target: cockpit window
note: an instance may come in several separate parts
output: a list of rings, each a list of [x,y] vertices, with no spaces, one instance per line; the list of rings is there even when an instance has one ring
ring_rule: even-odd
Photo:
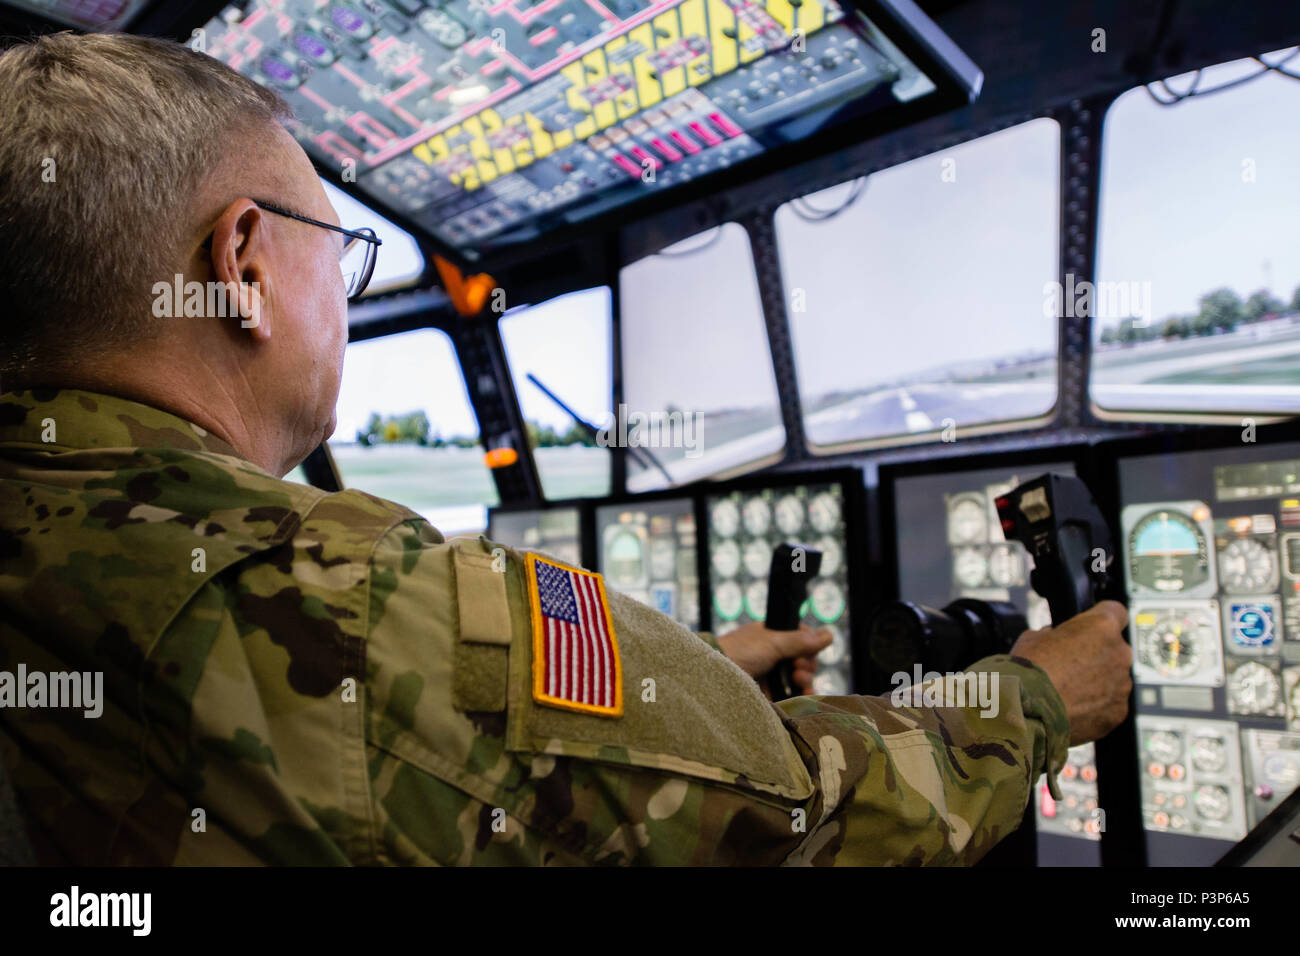
[[[1300,146],[1300,85],[1252,60],[1239,60],[1127,92],[1113,103],[1105,120],[1098,248],[1098,309],[1093,322],[1095,348],[1090,385],[1092,398],[1099,407],[1139,418],[1142,413],[1293,412],[1300,406],[1300,249],[1293,226],[1300,209],[1300,177],[1296,173]],[[1300,58],[1292,51],[1262,56],[1265,62],[1295,70]],[[1209,90],[1259,75],[1217,93]]]
[[[1048,307],[1048,292],[1058,281],[1059,126],[1051,119],[1039,119],[786,203],[778,209],[775,220],[807,437],[814,449],[825,452],[923,434],[952,440],[965,428],[1042,417],[1055,406],[1058,388],[1058,321]]]
[[[611,295],[606,286],[573,293],[507,312],[500,322],[500,332],[545,496],[554,499],[610,494],[610,453],[545,391],[549,391],[588,423],[600,429],[610,415],[612,400],[611,369]]]
[[[363,227],[371,227],[382,242],[377,254],[374,273],[363,295],[363,299],[378,293],[402,288],[413,284],[423,273],[425,265],[424,259],[415,240],[406,232],[371,209],[322,179],[328,199],[338,215],[342,226],[354,230]]]
[[[345,486],[397,502],[419,512],[446,535],[486,528],[486,507],[499,503],[496,488],[484,460],[478,427],[449,337],[439,330],[424,329],[351,344],[347,347],[337,413],[337,427],[329,444]]]
[[[749,238],[741,226],[729,223],[683,241],[623,268],[620,280],[621,328],[624,402],[610,421],[609,439],[628,446],[628,487],[632,492],[677,485],[718,473],[742,470],[763,463],[784,447],[785,437]]]

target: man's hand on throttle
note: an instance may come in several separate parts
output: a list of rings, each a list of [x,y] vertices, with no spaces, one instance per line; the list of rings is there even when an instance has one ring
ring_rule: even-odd
[[[812,681],[816,668],[816,654],[832,642],[831,632],[825,629],[815,630],[803,625],[798,631],[781,631],[769,630],[760,622],[748,622],[717,638],[718,643],[725,655],[752,677],[761,681],[776,664],[786,659],[793,659],[794,665],[793,675],[795,684],[806,694],[811,693]]]
[[[1087,611],[1072,618],[1057,627],[1024,632],[1011,649],[1010,654],[1027,659],[1046,672],[1062,699],[1069,717],[1072,746],[1096,740],[1106,735],[1125,719],[1132,686],[1131,674],[1132,652],[1121,636],[1128,619],[1128,611],[1116,601],[1103,601]]]

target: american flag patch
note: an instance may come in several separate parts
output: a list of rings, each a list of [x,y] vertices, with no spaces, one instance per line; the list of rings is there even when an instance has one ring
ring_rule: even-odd
[[[571,568],[530,553],[526,562],[533,631],[533,696],[538,703],[604,716],[621,716],[623,711],[620,657],[601,575]]]

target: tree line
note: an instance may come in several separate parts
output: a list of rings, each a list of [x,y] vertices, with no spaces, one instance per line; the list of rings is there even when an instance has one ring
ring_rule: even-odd
[[[427,415],[421,410],[385,416],[372,412],[365,427],[356,433],[356,444],[369,447],[385,444],[412,444],[423,447],[438,448],[450,447],[469,448],[482,447],[479,435],[445,437],[438,432],[431,432],[431,425]],[[575,445],[595,447],[595,439],[575,422],[563,431],[528,420],[525,425],[531,447],[563,447]]]
[[[1258,290],[1244,300],[1232,289],[1225,287],[1203,294],[1198,301],[1198,311],[1192,314],[1170,316],[1161,321],[1142,325],[1132,318],[1122,320],[1118,325],[1104,327],[1100,337],[1100,344],[1126,344],[1164,339],[1182,339],[1231,332],[1241,325],[1253,323],[1286,311],[1300,311],[1300,286],[1295,289],[1289,306],[1265,290]]]

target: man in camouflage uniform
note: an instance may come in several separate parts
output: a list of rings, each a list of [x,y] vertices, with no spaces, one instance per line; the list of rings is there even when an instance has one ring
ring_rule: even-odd
[[[1054,630],[1025,634],[1012,655],[987,658],[975,668],[1000,675],[995,717],[977,707],[899,707],[880,697],[799,698],[772,705],[753,681],[781,658],[814,652],[826,638],[752,630],[747,644],[693,634],[653,610],[611,592],[606,599],[618,650],[622,705],[617,715],[559,708],[536,693],[530,570],[523,555],[482,540],[447,540],[411,510],[353,490],[333,494],[280,479],[331,431],[347,329],[337,233],[261,209],[251,196],[329,223],[338,222],[305,155],[277,123],[276,99],[209,58],[157,40],[59,36],[0,55],[0,209],[0,298],[16,308],[0,335],[0,609],[0,672],[104,672],[102,715],[0,702],[0,747],[41,862],[106,863],[938,864],[974,862],[1019,823],[1034,782],[1045,771],[1053,788],[1068,745],[1098,738],[1123,719],[1129,688],[1124,608],[1110,602]],[[174,275],[239,287],[235,318],[154,319],[147,291]],[[51,156],[59,178],[42,182],[42,160]]]

